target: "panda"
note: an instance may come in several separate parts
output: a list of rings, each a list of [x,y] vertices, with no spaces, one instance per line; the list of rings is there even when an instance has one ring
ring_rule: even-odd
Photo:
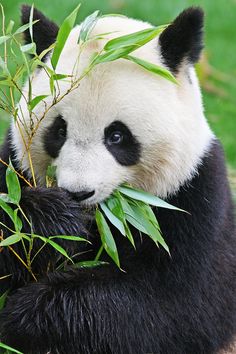
[[[27,354],[214,354],[230,348],[236,334],[236,237],[232,201],[227,178],[222,147],[206,121],[198,82],[193,65],[198,61],[203,45],[203,11],[196,6],[185,10],[155,39],[135,51],[136,56],[169,69],[179,81],[176,85],[124,59],[98,65],[78,86],[48,111],[33,139],[31,153],[38,187],[30,188],[21,179],[22,189],[21,207],[32,222],[34,233],[47,237],[60,234],[85,236],[92,244],[62,241],[69,254],[80,253],[80,260],[94,259],[99,247],[99,236],[94,219],[94,205],[104,200],[120,185],[125,182],[154,194],[183,209],[188,213],[153,208],[170,251],[171,257],[162,248],[158,249],[151,240],[136,234],[136,251],[116,230],[112,230],[117,244],[123,273],[102,254],[101,259],[110,263],[92,268],[69,268],[57,271],[58,253],[48,248],[34,260],[34,273],[39,276],[36,283],[6,248],[0,250],[0,269],[2,275],[12,274],[0,282],[1,293],[10,288],[8,300],[0,315],[0,337],[3,342]],[[106,40],[148,28],[150,24],[130,18],[111,16],[100,18],[93,29],[92,36],[107,32],[105,40],[89,42],[81,55],[77,75],[87,64],[92,52],[100,50]],[[23,137],[13,120],[0,154],[1,160],[8,161],[10,156],[16,170],[24,173],[25,178],[31,178],[29,160],[24,152]],[[37,45],[38,54],[55,42],[59,28],[36,9],[33,18],[41,20],[34,25],[34,40]],[[57,72],[70,75],[79,51],[78,38],[81,26],[77,26],[71,32],[58,63]],[[50,91],[47,77],[43,69],[39,69],[33,80],[33,95],[37,96]],[[46,168],[52,163],[57,167],[57,187],[45,188]],[[6,166],[0,164],[0,192],[7,192],[5,180]],[[28,24],[30,9],[26,4],[22,9],[22,22]],[[23,97],[20,102],[28,127],[31,121]],[[34,119],[42,114],[45,105],[42,101],[35,109]],[[68,88],[68,82],[62,80],[58,83],[63,94]],[[12,225],[2,210],[0,216],[2,223]],[[24,232],[31,232],[26,221],[22,219]],[[21,245],[15,244],[15,250],[22,254]],[[30,42],[30,34],[25,32],[26,43]],[[5,238],[10,232],[1,226]],[[50,53],[45,60],[50,66]],[[51,97],[46,97],[46,102],[50,103]]]

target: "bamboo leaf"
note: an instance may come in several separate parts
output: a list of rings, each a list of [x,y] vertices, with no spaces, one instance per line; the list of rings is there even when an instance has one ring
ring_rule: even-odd
[[[63,247],[59,245],[55,242],[50,239],[46,238],[42,236],[33,234],[32,236],[37,237],[35,238],[39,238],[44,242],[49,244],[60,253],[65,257],[71,261],[73,263],[72,259],[71,259],[66,251]]]
[[[73,264],[73,267],[78,268],[92,268],[100,266],[109,264],[108,262],[98,261],[82,261],[84,262],[80,262]]]
[[[11,203],[11,199],[9,198],[8,194],[4,193],[0,193],[0,200],[4,201],[6,203]]]
[[[2,86],[15,87],[15,86],[11,80],[12,79],[8,79],[4,80],[0,80],[0,86]]]
[[[55,47],[55,43],[52,44],[47,48],[40,53],[38,57],[40,61],[42,60],[44,56],[45,56]]]
[[[124,214],[120,200],[120,195],[121,194],[117,193],[111,196],[106,200],[106,204],[111,211],[116,217],[122,221],[123,219],[124,221]]]
[[[13,167],[10,160],[9,167],[7,168],[6,175],[6,182],[8,190],[8,195],[12,203],[17,204],[19,204],[21,197],[21,189],[18,177],[17,175],[12,168],[14,168]]]
[[[18,354],[23,354],[23,353],[15,349],[10,347],[10,346],[3,344],[5,343],[0,342],[0,348],[6,349],[8,351]]]
[[[170,204],[161,199],[160,198],[142,190],[132,189],[128,187],[119,187],[119,191],[123,194],[131,198],[142,201],[142,202],[158,207],[170,209],[180,211],[185,212],[185,211]]]
[[[130,46],[122,47],[115,50],[111,50],[106,52],[103,54],[96,56],[93,61],[92,64],[95,65],[102,63],[109,62],[122,58],[126,57],[127,55],[137,49],[137,47],[136,45],[132,45]]]
[[[51,94],[53,95],[55,90],[54,81],[54,77],[52,76],[54,75],[50,76],[50,78],[49,82]]]
[[[18,234],[21,230],[23,226],[22,223],[22,222],[19,216],[18,217],[18,213],[19,209],[15,209],[14,212],[14,223],[15,229],[17,232]]]
[[[54,74],[53,77],[53,79],[57,81],[57,80],[61,80],[66,78],[71,77],[71,75],[59,74]]]
[[[0,45],[6,42],[10,37],[9,35],[4,35],[6,36],[0,36]]]
[[[82,242],[86,242],[90,243],[90,241],[88,241],[88,240],[77,236],[57,235],[58,236],[53,236],[49,237],[50,240],[55,239],[55,238],[68,240],[73,241]]]
[[[22,238],[20,234],[16,234],[12,235],[8,237],[0,242],[0,247],[3,247],[15,244],[19,242]]]
[[[164,249],[169,253],[169,249],[161,234],[158,224],[154,225],[153,224],[147,217],[145,210],[140,207],[136,205],[129,205],[132,210],[132,215],[127,215],[127,219],[128,221],[142,232],[146,234],[158,245],[158,243],[161,244]]]
[[[30,43],[25,45],[20,46],[20,50],[24,53],[36,55],[36,44],[34,43]]]
[[[121,233],[121,234],[125,236],[126,234],[125,230],[124,225],[109,209],[106,205],[106,204],[102,202],[101,204],[100,202],[100,206],[102,210],[108,219]]]
[[[27,23],[29,24],[26,24],[20,27],[15,31],[14,35],[22,33],[28,29],[29,29],[29,28],[31,25],[31,23]],[[40,20],[36,20],[32,22],[32,26],[33,25],[39,21]]]
[[[154,27],[156,28],[150,28],[133,33],[115,38],[107,42],[104,48],[105,51],[115,50],[125,46],[129,46],[134,45],[138,47],[142,46],[147,43],[153,39],[163,31],[166,27],[166,25],[162,25],[164,26]]]
[[[96,210],[96,220],[98,228],[104,248],[107,253],[113,260],[120,269],[120,265],[118,253],[114,238],[106,221],[102,213],[98,210]]]
[[[178,84],[178,82],[174,76],[166,69],[162,67],[152,63],[146,61],[137,57],[131,56],[132,55],[128,55],[124,58],[135,63],[139,65],[150,72],[151,72],[160,76],[176,84]]]
[[[7,291],[3,293],[0,297],[0,310],[2,310],[4,308],[8,293],[9,293],[9,290],[7,290]],[[7,275],[6,277],[8,277]]]
[[[34,4],[32,4],[30,12],[29,23],[29,30],[31,41],[32,43],[33,41],[33,18],[34,8]]]
[[[65,19],[60,28],[58,33],[54,50],[52,55],[51,62],[54,69],[55,70],[58,63],[59,58],[64,47],[67,39],[74,25],[80,5],[78,5],[72,13]]]
[[[14,224],[14,212],[12,208],[4,201],[1,198],[0,200],[0,206],[4,211],[10,218],[13,222]]]
[[[41,95],[37,96],[29,102],[29,108],[31,112],[42,100],[43,100],[47,97],[49,96],[47,95]]]
[[[8,25],[6,30],[6,34],[8,34],[12,32],[14,25],[15,24],[13,20],[10,20],[9,24]]]
[[[94,27],[98,20],[100,16],[99,15],[99,11],[95,11],[85,19],[81,25],[80,33],[79,37],[78,42],[81,41],[85,42],[88,38],[90,33]]]
[[[7,65],[1,57],[0,55],[0,67],[2,70],[2,74],[10,77],[11,75],[8,69]]]

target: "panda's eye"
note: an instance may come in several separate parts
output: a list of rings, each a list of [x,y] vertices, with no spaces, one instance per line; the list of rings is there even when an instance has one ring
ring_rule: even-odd
[[[67,135],[67,124],[65,120],[63,119],[61,115],[60,115],[55,118],[55,119],[53,123],[49,126],[45,132],[44,139],[44,146],[46,151],[50,156],[54,158],[58,157],[60,151],[62,147],[66,141]]]
[[[111,133],[107,140],[108,145],[117,144],[118,144],[122,143],[123,139],[123,134],[119,131],[115,131]]]
[[[130,166],[138,163],[141,153],[141,145],[136,137],[132,134],[131,130],[127,125],[120,121],[114,121],[104,129],[104,135],[103,142],[107,149],[113,156],[117,161],[119,163],[124,166]]]
[[[59,128],[58,133],[59,138],[66,138],[67,131],[66,126],[64,127]]]

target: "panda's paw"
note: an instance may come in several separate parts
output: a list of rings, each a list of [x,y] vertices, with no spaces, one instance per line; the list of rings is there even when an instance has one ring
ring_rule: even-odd
[[[85,210],[74,200],[72,198],[69,193],[59,188],[48,188],[38,187],[36,188],[27,188],[23,189],[21,204],[22,208],[29,219],[32,220],[33,228],[34,232],[44,236],[59,235],[87,235],[93,219],[93,210]]]

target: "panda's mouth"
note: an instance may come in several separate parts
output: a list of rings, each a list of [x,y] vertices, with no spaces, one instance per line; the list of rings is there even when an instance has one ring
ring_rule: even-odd
[[[85,191],[73,192],[68,192],[69,194],[72,198],[74,200],[80,203],[86,200],[91,198],[95,194],[95,190],[90,191],[84,190]]]

